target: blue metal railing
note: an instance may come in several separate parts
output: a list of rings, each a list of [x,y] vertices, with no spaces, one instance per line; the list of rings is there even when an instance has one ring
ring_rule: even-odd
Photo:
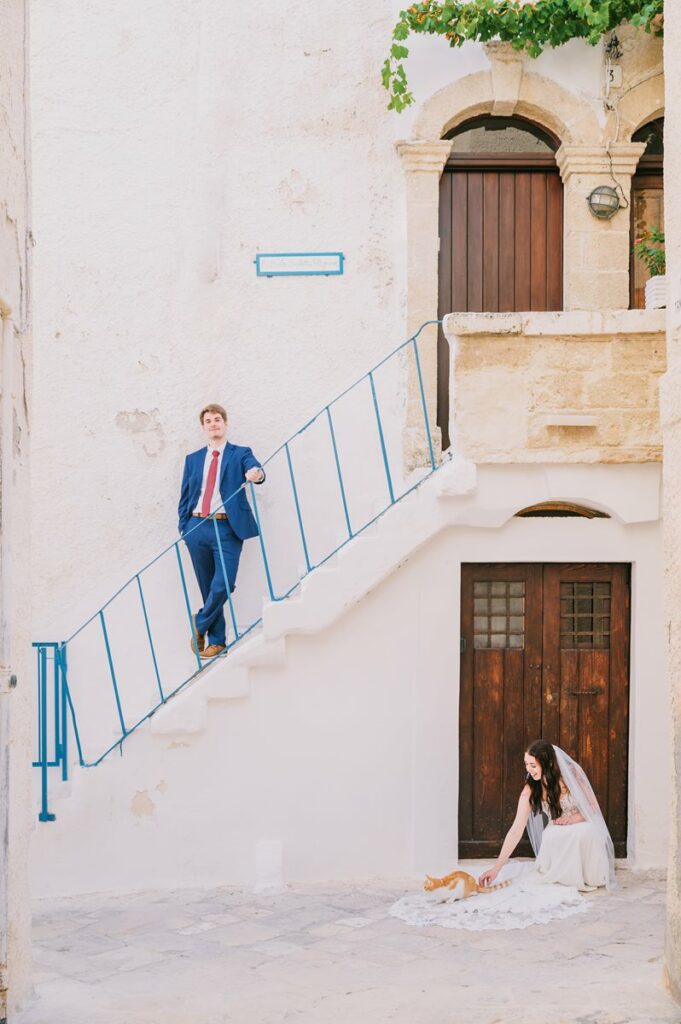
[[[66,661],[66,644],[53,642],[39,642],[32,645],[36,652],[37,662],[37,723],[38,727],[37,742],[37,758],[32,764],[41,771],[41,801],[39,821],[54,821],[56,816],[48,811],[48,768],[58,768],[63,781],[68,780],[68,752],[69,720],[71,724],[79,763],[84,764],[78,728],[67,682]],[[54,731],[49,730],[50,720]]]
[[[419,338],[424,328],[440,322],[431,320],[318,412],[267,459],[269,485],[260,499],[253,484],[244,482],[222,506],[247,490],[259,532],[259,565],[254,560],[238,578],[249,599],[241,609],[227,587],[228,642],[225,654],[261,623],[262,600],[281,601],[294,592],[304,577],[326,562],[438,469],[430,428],[419,351]],[[202,660],[195,645],[190,659],[188,638],[194,635],[192,608],[192,578],[183,565],[184,539],[177,539],[138,571],[64,642],[37,642],[38,724],[36,767],[41,770],[40,822],[55,819],[48,809],[48,770],[59,769],[62,779],[68,778],[69,732],[74,735],[75,761],[83,767],[95,767],[115,749],[121,752],[126,739],[212,662]],[[410,373],[417,383],[428,459],[424,467],[405,476],[401,442],[405,425],[404,386]],[[332,459],[312,455],[312,473],[296,470],[306,455],[299,445],[321,430]],[[305,516],[304,486],[311,475],[315,484],[307,502],[325,500],[314,516]],[[342,447],[342,418],[352,425],[351,444]],[[326,464],[337,485],[324,486],[322,469]],[[305,563],[294,568],[290,559],[297,550]],[[221,546],[218,541],[223,577],[228,579]],[[281,463],[280,486],[272,482]],[[213,512],[213,526],[218,537],[218,523]],[[390,404],[388,418],[381,406]],[[275,500],[267,500],[274,485]],[[368,386],[368,403],[361,390]],[[362,415],[368,419],[361,431]],[[375,481],[379,491],[370,493]]]

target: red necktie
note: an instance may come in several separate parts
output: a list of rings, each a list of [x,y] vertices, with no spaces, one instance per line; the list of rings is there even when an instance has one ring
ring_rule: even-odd
[[[201,510],[201,514],[204,518],[210,515],[212,498],[215,486],[217,475],[217,469],[220,452],[217,449],[212,452],[212,459],[209,467]]]

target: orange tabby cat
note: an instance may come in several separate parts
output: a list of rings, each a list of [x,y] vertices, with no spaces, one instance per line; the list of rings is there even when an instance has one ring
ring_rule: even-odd
[[[446,888],[452,890],[455,899],[464,899],[476,893],[490,893],[505,888],[511,884],[510,880],[493,885],[483,886],[479,885],[474,877],[463,871],[455,871],[441,878],[434,878],[427,875],[423,886],[425,891],[432,891],[439,888]]]

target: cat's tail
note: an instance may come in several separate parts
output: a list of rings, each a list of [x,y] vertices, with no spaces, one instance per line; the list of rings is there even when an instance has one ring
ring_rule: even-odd
[[[512,880],[506,880],[506,881],[492,885],[484,885],[486,886],[477,885],[477,893],[489,893],[500,890],[509,886],[512,884]]]

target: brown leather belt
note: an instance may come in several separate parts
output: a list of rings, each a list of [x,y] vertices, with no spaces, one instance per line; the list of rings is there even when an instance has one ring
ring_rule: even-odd
[[[211,518],[223,520],[229,519],[226,513],[216,513],[211,516],[203,516],[199,513],[193,512],[192,516],[204,519]]]

